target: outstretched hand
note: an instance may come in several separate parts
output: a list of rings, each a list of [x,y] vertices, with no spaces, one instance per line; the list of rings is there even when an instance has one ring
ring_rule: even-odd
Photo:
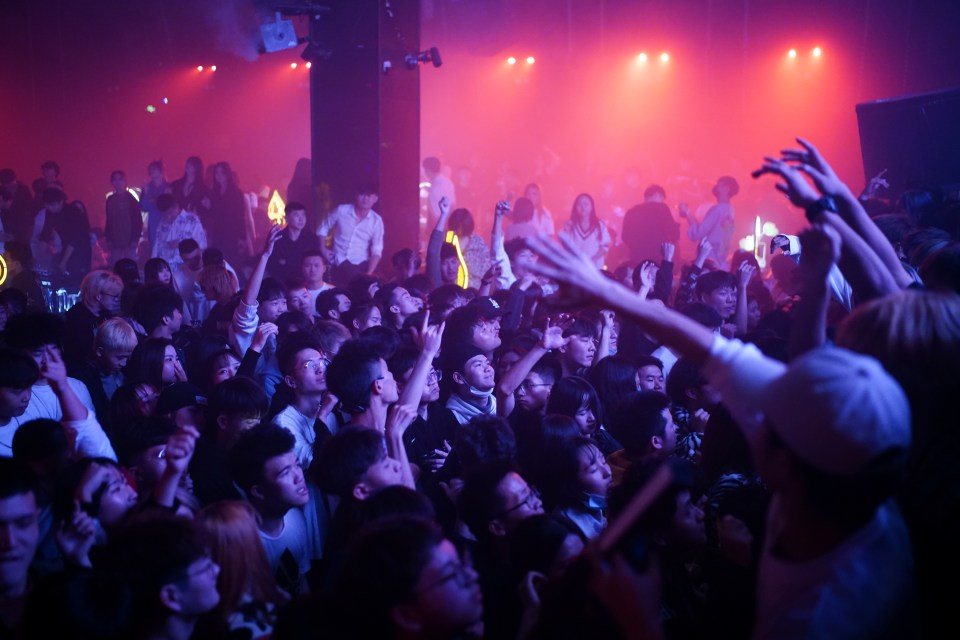
[[[810,176],[818,188],[823,194],[833,197],[840,197],[849,192],[847,185],[838,177],[836,173],[816,147],[808,141],[799,137],[795,139],[804,149],[785,149],[780,151],[783,160],[794,164],[796,168]]]
[[[798,169],[787,162],[770,156],[764,156],[764,164],[750,175],[756,179],[765,174],[774,174],[780,176],[785,181],[776,184],[775,188],[785,194],[793,205],[805,209],[819,200],[820,195],[814,187],[807,182]]]
[[[757,270],[755,266],[745,261],[740,264],[738,271],[738,283],[740,290],[744,290],[749,284]]]
[[[526,238],[527,245],[542,258],[528,265],[531,271],[582,292],[596,292],[610,281],[597,269],[591,258],[581,251],[566,236],[561,236],[561,243],[542,235]]]
[[[271,256],[277,241],[280,237],[283,231],[282,227],[278,224],[271,227],[268,232],[265,241],[262,256],[268,258]]]

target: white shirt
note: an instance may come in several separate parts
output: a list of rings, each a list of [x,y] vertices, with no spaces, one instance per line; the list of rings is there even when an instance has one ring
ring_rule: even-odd
[[[353,204],[343,204],[332,210],[317,230],[317,234],[322,240],[333,230],[333,250],[335,262],[339,264],[346,261],[356,265],[362,263],[374,256],[382,256],[383,251],[384,229],[383,220],[377,212],[370,210],[362,220],[358,217]]]

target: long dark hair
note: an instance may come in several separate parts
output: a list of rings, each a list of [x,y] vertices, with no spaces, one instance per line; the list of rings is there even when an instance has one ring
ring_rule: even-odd
[[[132,354],[126,370],[128,381],[137,383],[142,382],[149,383],[159,390],[163,388],[162,375],[166,347],[174,344],[171,340],[164,338],[148,338],[141,341]]]
[[[591,208],[590,217],[590,225],[588,229],[588,233],[593,232],[600,233],[600,222],[596,210],[595,202],[591,195],[587,193],[581,193],[575,197],[571,210],[570,221],[576,227],[578,227],[577,220],[577,202],[583,197],[587,198],[590,203]]]

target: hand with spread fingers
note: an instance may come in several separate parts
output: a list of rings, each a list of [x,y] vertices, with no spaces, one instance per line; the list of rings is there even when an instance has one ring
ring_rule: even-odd
[[[583,292],[594,292],[611,282],[597,268],[591,258],[582,252],[568,239],[561,235],[561,242],[541,236],[527,238],[527,245],[542,258],[538,261],[531,263],[529,267],[534,272]]]

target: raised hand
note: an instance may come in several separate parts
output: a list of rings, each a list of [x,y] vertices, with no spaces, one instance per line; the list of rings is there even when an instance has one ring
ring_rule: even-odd
[[[67,383],[67,371],[59,350],[60,349],[51,345],[44,346],[44,357],[40,372],[42,378],[55,388]]]
[[[800,239],[802,250],[800,257],[800,268],[807,275],[820,279],[825,279],[831,268],[840,259],[841,241],[839,234],[830,225],[818,224],[814,225],[800,233]]]
[[[424,325],[421,332],[422,347],[422,351],[429,355],[431,360],[436,357],[440,350],[443,334],[445,327],[445,321],[438,325],[429,325],[429,311],[426,311],[424,319]]]
[[[566,345],[570,338],[563,338],[563,328],[558,325],[555,326],[547,326],[543,333],[543,337],[541,339],[541,343],[544,348],[548,350],[554,350]]]
[[[163,453],[163,458],[166,463],[168,472],[178,475],[185,473],[195,450],[199,432],[193,425],[187,425],[182,427],[169,438]]]
[[[738,271],[738,285],[741,290],[747,287],[757,270],[755,266],[745,261],[740,264]]]
[[[385,432],[387,437],[401,438],[407,429],[417,416],[416,407],[397,403],[391,406],[388,412],[385,428]]]
[[[713,249],[712,245],[706,237],[703,237],[698,244],[696,257],[694,262],[698,267],[702,268],[707,258],[710,256]]]
[[[690,218],[690,212],[688,204],[684,202],[680,202],[678,206],[678,211],[680,216],[689,220]]]
[[[661,257],[664,262],[672,262],[675,252],[675,245],[671,243],[667,242],[663,242],[660,247],[661,251]]]
[[[820,196],[816,189],[805,180],[798,169],[787,162],[770,156],[765,156],[763,166],[751,174],[755,179],[765,174],[774,174],[783,178],[784,182],[775,184],[775,188],[785,194],[792,204],[805,209],[819,200]]]
[[[274,335],[274,336],[278,335],[278,328],[276,324],[267,322],[259,324],[254,334],[251,344],[251,349],[258,353],[262,352],[268,340],[269,336]]]
[[[274,249],[275,245],[283,230],[279,225],[274,225],[269,230],[266,237],[262,254],[263,257],[270,257]]]
[[[641,289],[650,290],[654,288],[657,273],[659,269],[658,265],[650,261],[643,263],[640,269],[640,275]]]
[[[74,509],[69,521],[65,520],[60,523],[55,532],[55,540],[62,557],[79,566],[92,567],[89,557],[89,552],[95,541],[96,528],[93,519],[82,509],[78,500],[74,500]]]
[[[509,213],[511,209],[511,206],[509,202],[505,200],[501,200],[496,203],[495,210],[495,216],[500,217]]]
[[[781,154],[784,160],[796,164],[796,168],[810,176],[818,188],[823,194],[835,197],[841,197],[849,192],[847,185],[841,180],[816,147],[808,141],[798,137],[797,141],[803,148],[802,150],[792,149],[781,150]]]
[[[543,259],[529,264],[531,270],[541,275],[584,292],[596,291],[608,284],[608,279],[600,273],[590,257],[585,254],[566,237],[561,235],[561,244],[542,235],[526,238],[527,245]]]
[[[446,196],[442,196],[438,202],[439,213],[441,217],[446,216],[450,211],[450,204],[449,200]]]
[[[886,168],[882,170],[875,176],[870,179],[860,196],[861,199],[867,199],[875,197],[879,192],[881,188],[889,188],[889,182],[883,177],[887,172]]]

